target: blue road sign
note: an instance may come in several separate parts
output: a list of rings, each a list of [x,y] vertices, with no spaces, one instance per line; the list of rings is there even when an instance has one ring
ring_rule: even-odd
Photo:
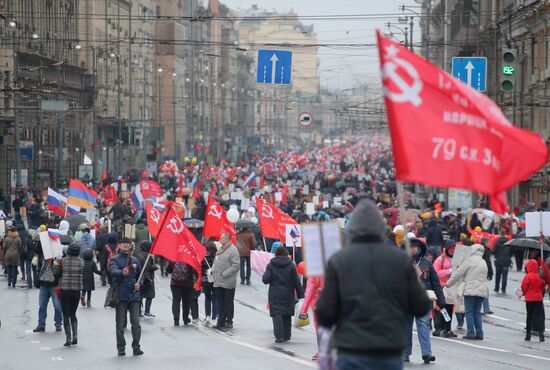
[[[258,53],[257,82],[264,84],[273,84],[288,85],[291,83],[292,61],[292,51],[274,50],[259,50]]]
[[[452,73],[453,77],[457,78],[471,87],[481,92],[485,92],[487,83],[487,57],[454,57],[452,60]]]

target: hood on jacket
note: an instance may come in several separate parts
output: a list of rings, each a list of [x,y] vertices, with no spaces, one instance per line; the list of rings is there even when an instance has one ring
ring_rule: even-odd
[[[502,236],[500,237],[495,241],[495,246],[494,244],[493,248],[498,245],[504,245],[507,241],[508,243],[508,239],[506,237]]]
[[[147,229],[147,225],[146,225],[143,223],[139,223],[137,224],[136,225],[136,229],[143,230],[143,229]]]
[[[428,226],[429,224],[429,228],[433,228],[438,226],[437,220],[433,219],[431,221],[430,219]]]
[[[454,257],[450,255],[448,251],[449,251],[449,249],[456,247],[456,241],[451,239],[445,241],[444,246],[445,255],[449,258],[451,258]]]
[[[79,245],[77,245],[79,244],[74,242],[70,244],[67,250],[67,254],[70,256],[79,256],[81,250]]]
[[[472,250],[472,256],[476,255],[482,257],[484,252],[484,247],[480,244],[475,244],[471,246]]]
[[[68,221],[64,220],[62,220],[59,225],[59,230],[61,235],[68,235],[69,229],[70,229],[70,225]]]
[[[86,249],[83,253],[83,259],[87,261],[92,261],[93,259],[93,250],[91,249]]]
[[[281,255],[281,256],[274,257],[271,261],[272,265],[276,267],[277,268],[284,268],[291,264],[292,262],[288,256]]]
[[[538,273],[539,267],[539,265],[536,260],[531,259],[531,260],[528,261],[526,265],[526,269],[527,273]]]
[[[18,232],[16,231],[11,230],[9,231],[8,232],[7,236],[13,238],[18,238],[19,236]]]
[[[382,241],[383,239],[385,228],[385,223],[378,209],[375,204],[367,200],[361,200],[356,206],[349,222],[347,229],[352,241],[359,239],[363,239],[367,238],[376,241]]]
[[[419,251],[413,256],[414,260],[418,261],[418,260],[426,255],[427,248],[426,243],[425,243],[421,240],[417,238],[413,238],[409,239],[411,246],[415,245],[419,246]],[[402,242],[402,248],[404,249],[406,244]]]

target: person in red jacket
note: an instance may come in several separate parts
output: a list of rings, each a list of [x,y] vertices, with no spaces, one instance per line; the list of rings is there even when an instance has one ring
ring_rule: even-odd
[[[543,327],[544,314],[543,297],[546,283],[539,275],[538,263],[534,260],[530,260],[526,265],[526,270],[527,272],[521,284],[521,289],[525,297],[527,314],[526,323],[526,335],[525,340],[530,341],[532,328],[539,331],[539,338],[541,342],[544,342],[544,331]]]

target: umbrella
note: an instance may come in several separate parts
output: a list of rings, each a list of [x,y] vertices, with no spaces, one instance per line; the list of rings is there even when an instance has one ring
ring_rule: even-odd
[[[534,249],[538,250],[541,249],[541,246],[538,240],[526,238],[516,238],[518,239],[513,239],[505,243],[504,245],[511,247],[521,248],[528,249]],[[544,244],[542,248],[544,251],[549,251],[550,253],[550,248],[548,245]]]
[[[69,225],[70,230],[74,233],[77,231],[79,226],[83,223],[87,223],[87,220],[85,216],[81,214],[76,214],[66,218],[66,219],[69,223],[70,227]]]
[[[238,229],[248,228],[249,229],[254,229],[258,227],[258,225],[249,220],[245,219],[240,219],[242,220],[237,221],[235,225],[235,228]]]
[[[204,221],[196,219],[186,219],[185,221],[184,219],[184,224],[189,228],[203,228],[204,226]]]

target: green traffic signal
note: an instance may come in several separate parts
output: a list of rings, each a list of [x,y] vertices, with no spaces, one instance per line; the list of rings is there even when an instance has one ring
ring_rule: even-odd
[[[513,87],[513,83],[509,80],[504,80],[503,82],[502,80],[501,86],[503,90],[508,91],[512,90],[514,86]]]
[[[504,65],[502,68],[502,74],[510,76],[512,76],[516,73],[515,72],[514,66],[508,65]]]

